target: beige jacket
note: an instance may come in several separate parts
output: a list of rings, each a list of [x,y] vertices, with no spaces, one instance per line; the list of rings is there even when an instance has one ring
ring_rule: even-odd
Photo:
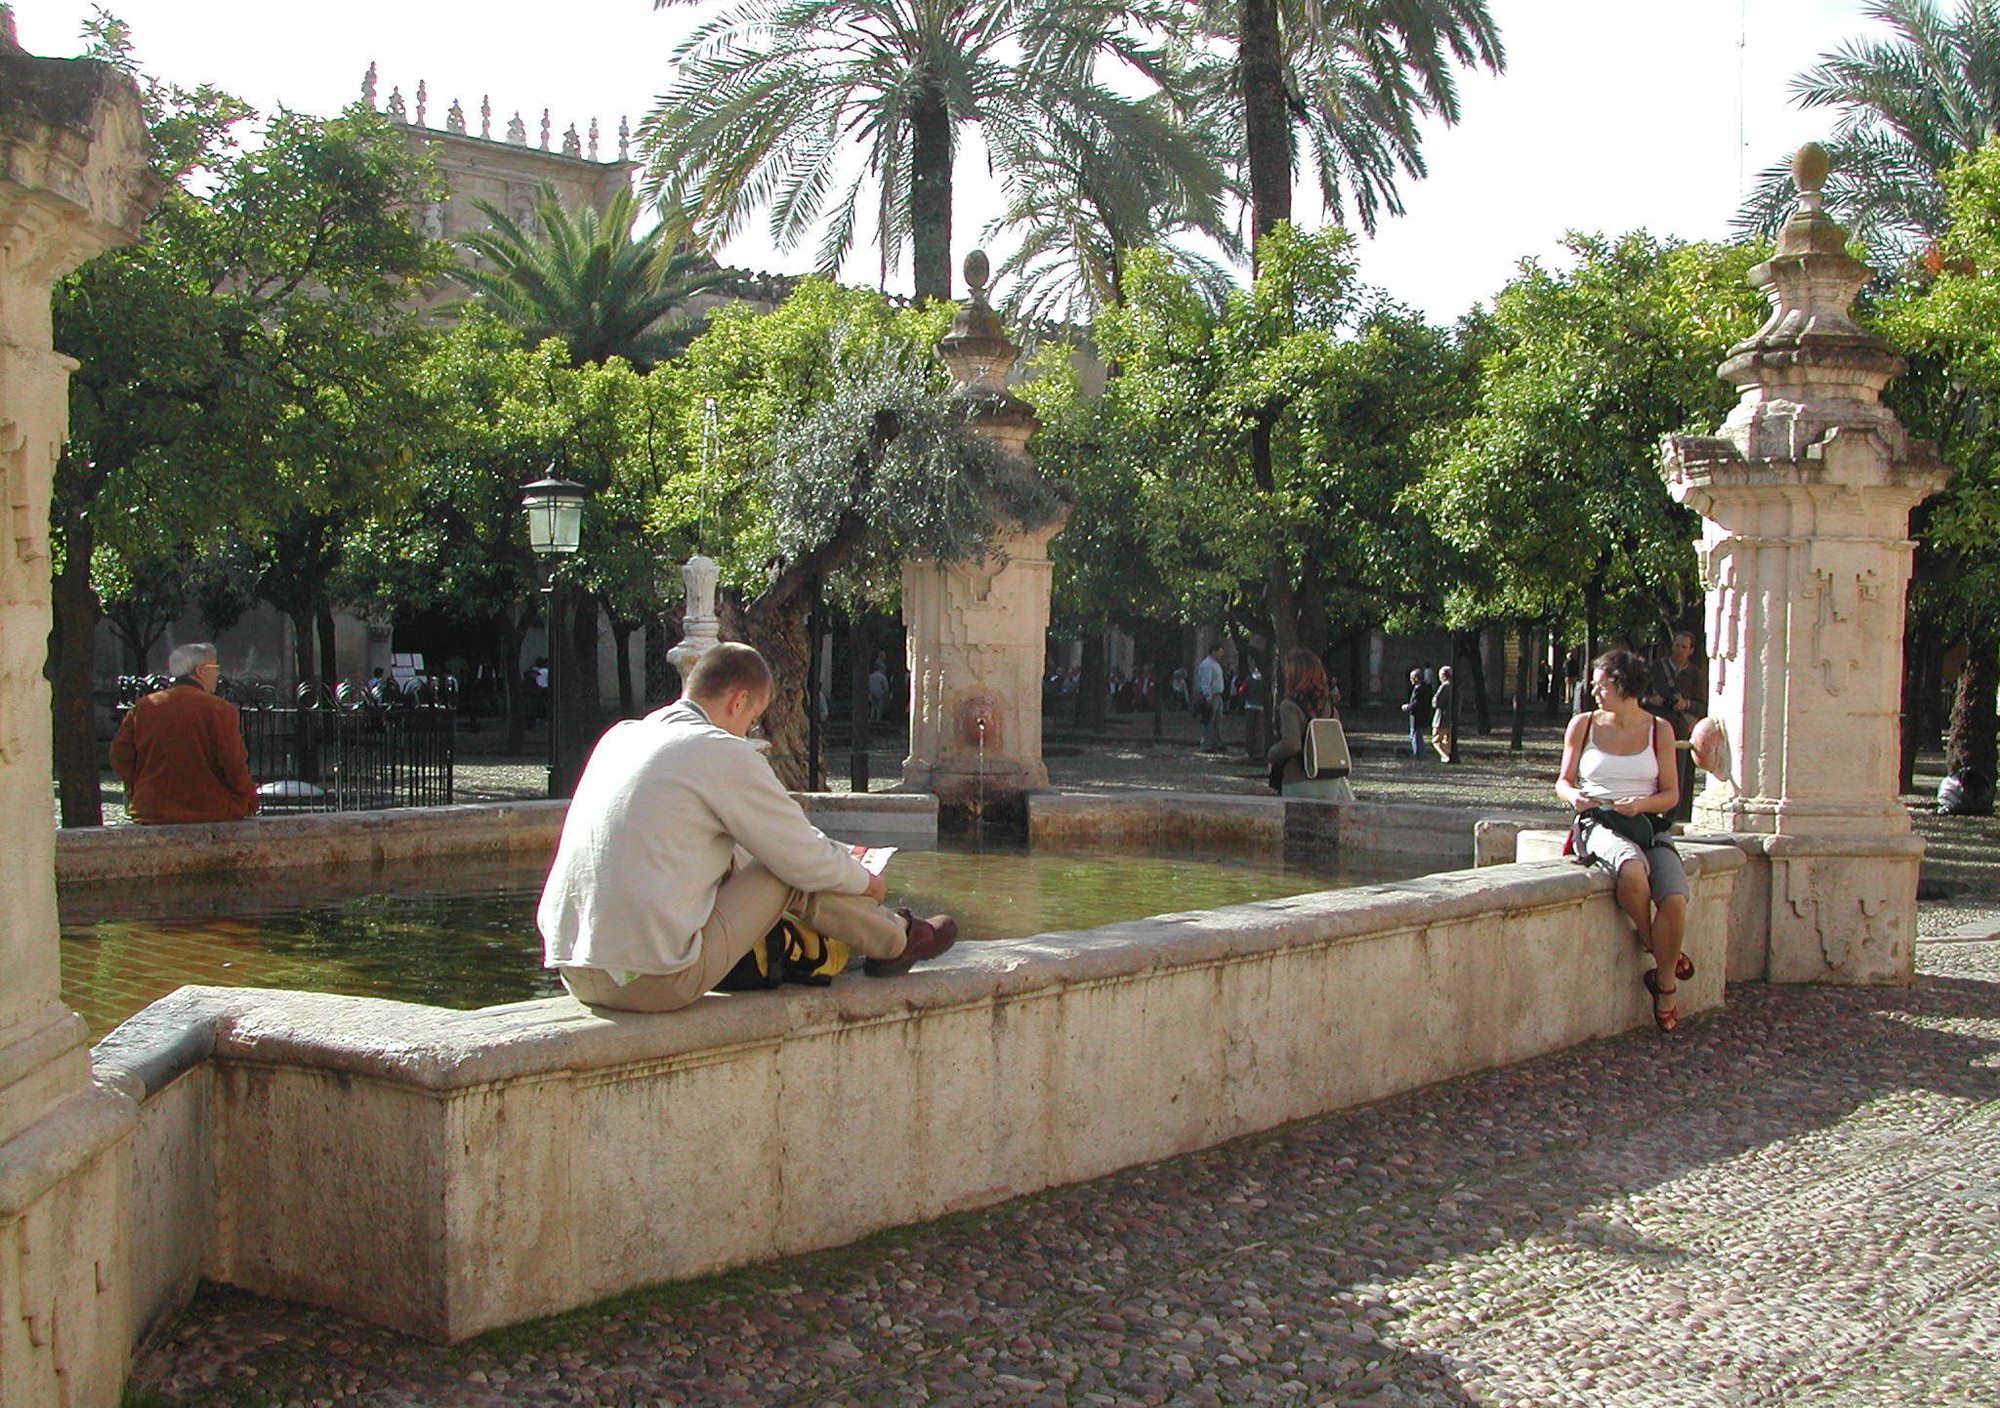
[[[672,974],[693,966],[701,936],[738,844],[794,888],[809,893],[865,893],[870,877],[846,847],[812,826],[756,746],[713,724],[698,704],[685,699],[638,720],[619,722],[604,734],[590,757],[570,806],[536,916],[548,967],[579,966],[641,974]]]

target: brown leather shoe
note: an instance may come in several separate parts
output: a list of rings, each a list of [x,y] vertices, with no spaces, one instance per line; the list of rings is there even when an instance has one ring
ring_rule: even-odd
[[[936,958],[952,947],[957,936],[958,926],[952,916],[941,914],[925,919],[916,918],[906,909],[898,909],[898,913],[907,921],[908,935],[905,948],[898,957],[887,959],[868,958],[864,964],[864,972],[868,977],[883,978],[898,976],[908,972],[915,963]]]

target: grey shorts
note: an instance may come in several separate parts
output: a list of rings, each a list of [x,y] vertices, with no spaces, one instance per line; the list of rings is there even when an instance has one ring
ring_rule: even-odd
[[[1583,854],[1588,861],[1601,865],[1615,876],[1626,863],[1636,861],[1647,867],[1652,901],[1657,904],[1673,894],[1687,899],[1690,891],[1685,869],[1676,849],[1670,844],[1659,844],[1643,849],[1629,839],[1602,825],[1589,826]]]

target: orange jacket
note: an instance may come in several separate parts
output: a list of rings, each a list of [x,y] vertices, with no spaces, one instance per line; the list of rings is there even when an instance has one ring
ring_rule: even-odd
[[[258,811],[258,796],[248,768],[237,707],[190,682],[178,683],[140,699],[127,714],[111,747],[111,763],[128,788],[128,810],[135,821],[146,823],[198,823],[240,819]]]

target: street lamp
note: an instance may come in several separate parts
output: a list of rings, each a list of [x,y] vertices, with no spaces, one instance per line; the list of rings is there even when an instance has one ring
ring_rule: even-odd
[[[589,491],[581,484],[555,475],[555,465],[550,465],[541,479],[523,487],[521,505],[527,519],[530,546],[541,568],[549,642],[549,795],[558,796],[559,680],[562,668],[564,632],[560,626],[554,590],[556,568],[563,557],[574,554],[579,548],[582,510]]]
[[[551,578],[558,558],[575,553],[579,547],[582,510],[589,491],[577,482],[555,476],[553,463],[541,479],[523,487],[521,505],[527,518],[531,549],[542,563],[545,574]]]

